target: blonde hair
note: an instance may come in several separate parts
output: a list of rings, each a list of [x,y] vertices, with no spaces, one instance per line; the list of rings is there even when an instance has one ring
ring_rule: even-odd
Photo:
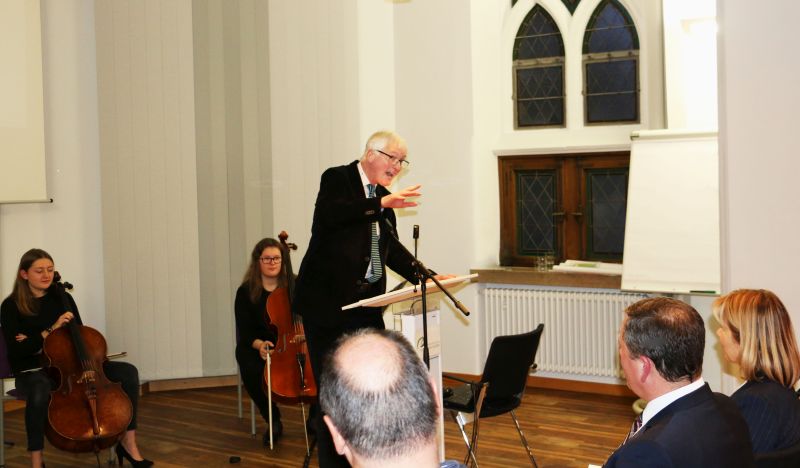
[[[713,313],[719,322],[728,326],[741,348],[740,365],[742,377],[748,380],[761,380],[765,378],[775,381],[786,387],[793,388],[800,377],[800,357],[790,317],[783,303],[775,294],[768,290],[738,289],[717,299],[713,304]]]

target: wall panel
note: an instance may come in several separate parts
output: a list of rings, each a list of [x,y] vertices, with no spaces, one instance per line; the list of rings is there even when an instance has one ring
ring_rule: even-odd
[[[202,375],[200,334],[197,214],[197,191],[195,159],[191,3],[187,1],[166,2],[145,1],[96,2],[95,7],[99,101],[100,141],[106,294],[107,335],[111,349],[128,351],[130,360],[138,366],[143,380]]]

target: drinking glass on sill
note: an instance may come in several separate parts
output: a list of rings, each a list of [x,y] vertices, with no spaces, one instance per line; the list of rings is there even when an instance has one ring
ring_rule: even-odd
[[[554,265],[555,257],[554,252],[550,251],[549,251],[544,254],[545,261],[545,269],[548,270],[552,270]]]
[[[536,268],[537,272],[546,272],[548,268],[547,269],[546,256],[544,255],[540,255],[536,257]]]

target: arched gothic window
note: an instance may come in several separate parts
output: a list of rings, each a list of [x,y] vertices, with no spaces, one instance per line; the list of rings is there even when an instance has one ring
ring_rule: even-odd
[[[585,120],[587,124],[631,122],[639,122],[639,83],[638,66],[639,44],[636,29],[630,16],[623,6],[617,0],[603,0],[597,7],[589,20],[583,42]]]
[[[536,5],[524,19],[516,35],[513,52],[513,69],[515,112],[515,128],[550,126],[564,126],[564,44],[559,30],[553,19],[542,6]]]

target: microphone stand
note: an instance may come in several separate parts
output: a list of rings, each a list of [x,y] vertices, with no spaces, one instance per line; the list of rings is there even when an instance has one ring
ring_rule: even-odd
[[[427,300],[426,302],[427,289],[426,284],[428,279],[432,280],[439,288],[451,301],[458,310],[466,316],[470,315],[470,311],[445,288],[441,284],[437,278],[434,277],[435,273],[427,268],[416,256],[416,241],[418,237],[418,226],[415,225],[414,229],[415,241],[415,251],[413,264],[415,268],[415,275],[420,285],[422,308],[423,330],[423,361],[428,369],[430,369],[430,361],[428,341],[427,316]],[[399,240],[392,224],[388,219],[381,218],[390,233],[392,238],[396,241],[400,248],[410,255],[412,254]]]

